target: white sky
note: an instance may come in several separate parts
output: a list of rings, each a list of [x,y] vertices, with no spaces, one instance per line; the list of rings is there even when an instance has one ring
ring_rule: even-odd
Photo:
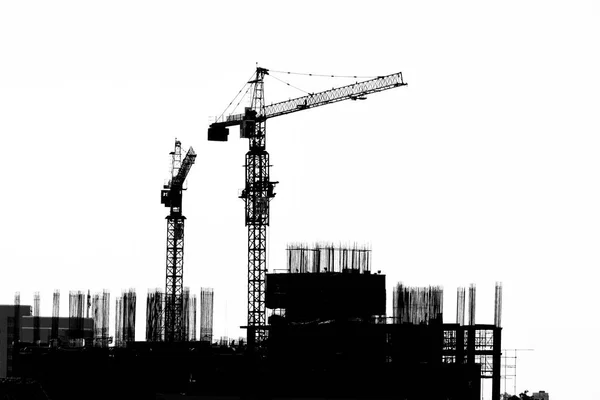
[[[379,75],[402,71],[408,86],[369,96],[367,101],[345,102],[269,120],[267,126],[273,180],[280,181],[272,206],[268,253],[270,269],[284,267],[286,243],[324,241],[369,243],[373,248],[374,269],[387,274],[388,298],[395,283],[445,286],[445,321],[455,322],[455,287],[477,283],[477,323],[493,323],[494,283],[504,284],[503,348],[535,349],[519,353],[517,392],[545,390],[554,398],[600,398],[595,380],[600,352],[594,344],[600,334],[596,274],[600,259],[599,119],[600,67],[600,5],[595,1],[413,2],[288,2],[196,1],[0,2],[0,172],[4,189],[0,201],[4,216],[0,231],[0,304],[11,304],[15,291],[20,291],[22,304],[32,304],[34,290],[42,293],[42,314],[51,315],[52,290],[61,288],[62,314],[67,315],[68,290],[111,290],[112,301],[125,288],[138,289],[137,339],[143,340],[146,289],[164,286],[167,209],[158,201],[175,137],[198,152],[184,196],[186,227],[184,283],[198,295],[201,285],[215,288],[215,334],[238,337],[246,317],[246,231],[238,190],[244,186],[244,155],[248,147],[233,128],[228,143],[207,142],[208,119],[221,113],[258,65],[275,70],[346,75]],[[268,103],[302,95],[269,78],[264,85]],[[312,92],[350,83],[342,80],[293,80],[289,82]]]

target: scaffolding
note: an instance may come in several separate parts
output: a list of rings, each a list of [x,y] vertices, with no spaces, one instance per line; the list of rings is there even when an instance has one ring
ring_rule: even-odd
[[[513,380],[513,394],[517,394],[517,352],[522,351],[534,351],[534,349],[502,349],[502,366],[503,372],[502,376],[504,383],[503,387],[504,393],[507,393],[507,380]]]

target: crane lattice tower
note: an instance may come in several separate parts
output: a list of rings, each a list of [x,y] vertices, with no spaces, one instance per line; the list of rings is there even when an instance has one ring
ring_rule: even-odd
[[[183,340],[183,267],[184,245],[184,224],[185,218],[182,213],[182,193],[184,189],[183,184],[195,160],[196,154],[191,146],[182,161],[181,142],[175,139],[175,149],[170,154],[172,158],[171,169],[171,178],[161,191],[161,203],[170,208],[170,212],[167,218],[166,282],[165,288],[164,321],[164,340],[169,343]]]

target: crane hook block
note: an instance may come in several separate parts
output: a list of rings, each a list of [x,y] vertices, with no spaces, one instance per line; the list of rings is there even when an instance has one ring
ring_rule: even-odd
[[[229,130],[228,128],[220,126],[210,126],[208,130],[208,140],[211,141],[226,141],[228,140]]]

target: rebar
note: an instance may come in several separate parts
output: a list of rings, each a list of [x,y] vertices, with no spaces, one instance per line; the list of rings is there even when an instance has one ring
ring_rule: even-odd
[[[190,298],[189,313],[190,326],[189,327],[189,340],[193,341],[197,341],[196,329],[197,319],[196,321],[197,309],[197,297],[194,293]]]
[[[443,290],[441,286],[418,287],[405,287],[402,283],[398,283],[394,291],[393,296],[394,313],[393,317],[396,324],[410,324],[429,325],[435,323],[442,323],[443,297]]]
[[[136,293],[134,289],[130,289],[126,296],[126,308],[125,306],[126,318],[125,337],[126,341],[135,341],[135,334],[136,312]]]
[[[344,272],[370,272],[371,264],[371,249],[366,246],[360,246],[356,244],[349,246],[336,246],[332,244],[318,243],[311,248],[305,244],[290,244],[287,248],[287,271],[291,273]]]
[[[125,347],[127,343],[135,341],[136,302],[136,294],[135,289],[130,288],[127,292],[123,291],[121,296],[116,299],[116,331],[115,338],[116,336],[115,345],[117,347]]]
[[[123,347],[123,326],[122,317],[123,319],[122,310],[122,296],[116,298],[115,307],[115,347]]]
[[[189,308],[190,304],[190,292],[189,287],[185,287],[183,291],[182,305],[181,332],[181,340],[185,342],[189,341],[190,333],[190,313]]]
[[[497,327],[501,327],[502,302],[502,283],[500,282],[496,282],[495,291],[495,306],[494,321],[494,325]]]
[[[213,315],[214,293],[212,288],[206,288],[202,287],[200,294],[200,341],[204,341],[212,343],[213,337]]]
[[[109,316],[110,294],[106,289],[101,293],[97,293],[93,295],[92,302],[92,316],[94,323],[94,346],[96,347],[107,348],[109,339]]]
[[[21,316],[20,307],[20,292],[16,292],[15,294],[14,301],[14,311],[13,330],[14,328],[13,335],[13,339],[16,344],[20,341],[20,314]]]
[[[163,313],[163,294],[159,288],[157,288],[152,291],[148,290],[146,310],[146,341],[157,342],[162,341]]]
[[[40,339],[40,293],[35,291],[34,295],[34,299],[33,320],[34,325],[33,336],[33,342],[39,345]]]
[[[475,284],[471,283],[469,289],[469,325],[475,325],[475,318],[476,298],[476,289]]]
[[[53,294],[53,299],[52,320],[51,335],[50,339],[53,344],[53,346],[57,346],[58,342],[59,315],[60,295],[60,290],[56,289]]]
[[[83,319],[86,294],[81,291],[70,291],[69,296],[69,336],[70,345],[74,347],[79,347],[83,345]]]
[[[457,312],[456,323],[462,326],[464,325],[465,321],[465,287],[458,287],[457,290]]]

